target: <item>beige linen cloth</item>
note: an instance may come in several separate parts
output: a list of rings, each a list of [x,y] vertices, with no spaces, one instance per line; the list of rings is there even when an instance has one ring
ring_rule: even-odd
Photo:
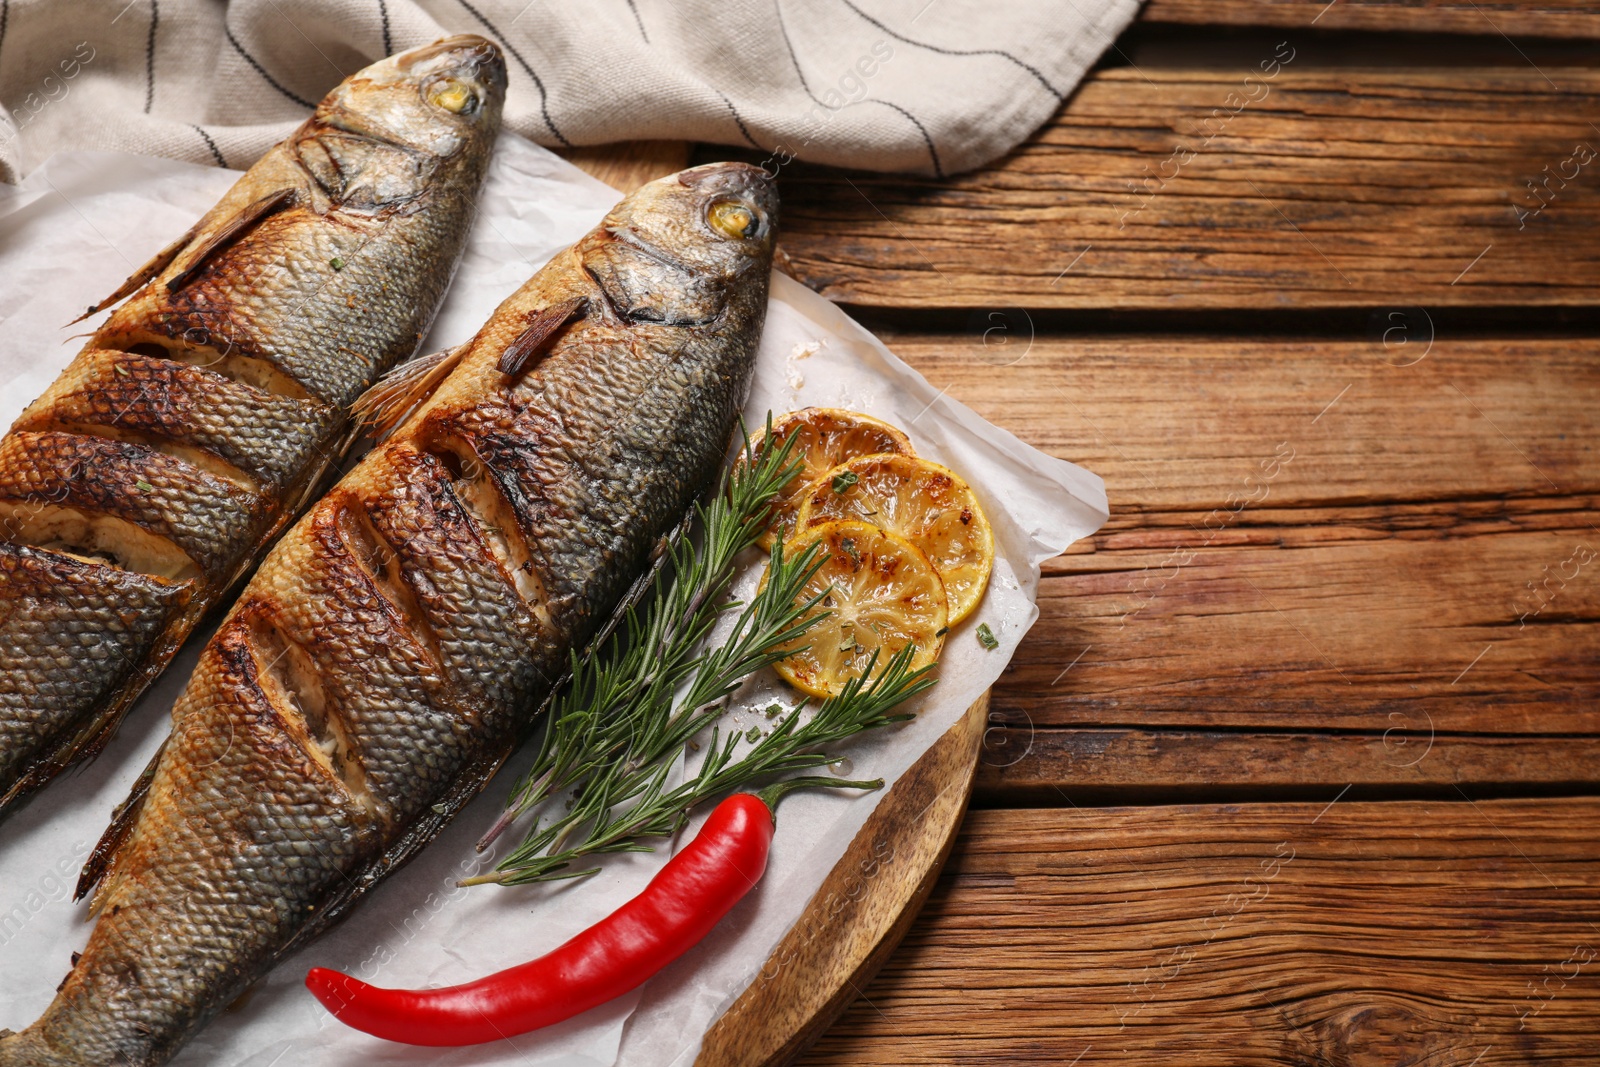
[[[976,167],[1004,153],[1046,120],[1137,11],[1136,0],[228,0],[0,0],[0,178],[13,182],[59,149],[110,149],[244,168],[295,127],[330,86],[374,59],[456,32],[479,33],[503,45],[511,76],[506,125],[541,144],[556,147],[636,139],[684,139],[758,148],[778,166],[792,158],[864,168],[941,176]]]

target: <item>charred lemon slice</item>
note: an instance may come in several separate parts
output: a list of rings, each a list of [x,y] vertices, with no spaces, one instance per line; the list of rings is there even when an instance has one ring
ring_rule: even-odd
[[[947,603],[942,580],[927,558],[910,542],[869,523],[845,521],[818,525],[784,541],[785,554],[801,553],[811,544],[821,543],[826,554],[820,567],[799,595],[802,601],[826,592],[821,604],[829,613],[795,643],[801,646],[774,665],[779,674],[808,695],[825,698],[839,693],[847,681],[865,671],[876,651],[880,669],[892,655],[908,645],[917,647],[909,667],[914,670],[937,660],[947,625]]]
[[[904,455],[871,455],[851,459],[823,473],[806,492],[795,521],[798,531],[817,524],[847,519],[875,524],[911,542],[926,555],[944,581],[949,602],[949,622],[952,626],[968,616],[981,600],[993,565],[994,545],[992,529],[970,487],[957,474],[933,462]]]
[[[831,468],[853,457],[881,453],[914,454],[908,438],[901,430],[870,416],[842,409],[811,407],[788,413],[774,420],[771,428],[772,440],[780,446],[791,437],[797,437],[791,457],[802,464],[802,468],[777,497],[768,530],[758,544],[768,551],[780,531],[795,529],[796,513],[812,482]],[[751,442],[756,450],[766,447],[765,431]]]

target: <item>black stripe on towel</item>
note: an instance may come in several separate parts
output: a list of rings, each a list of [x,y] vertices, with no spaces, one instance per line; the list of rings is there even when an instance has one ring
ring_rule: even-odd
[[[381,19],[383,53],[387,56],[393,54],[390,19],[386,0],[377,0]]]
[[[868,102],[875,102],[894,109],[914,124],[921,134],[930,154],[936,178],[942,179],[945,177],[933,140],[925,127],[909,110],[886,100],[871,98]]]
[[[1004,50],[987,49],[977,50],[959,50],[942,47],[915,40],[892,29],[860,8],[850,0],[840,0],[861,18],[885,33],[906,44],[940,54],[959,57],[984,56],[997,56],[1007,60],[1029,73],[1060,101],[1065,101],[1066,95],[1058,90],[1038,69]]]
[[[866,97],[854,103],[875,103],[892,108],[912,122],[918,130],[928,149],[935,176],[941,179],[945,177],[935,146],[925,126],[910,112],[901,106],[873,97]],[[795,71],[804,90],[813,101],[824,107],[829,107],[811,89],[802,68],[782,15],[780,0],[774,0],[774,8],[781,34]]]
[[[215,141],[199,125],[192,125],[192,127],[204,141],[219,167],[227,169],[228,165]]]
[[[258,61],[246,51],[234,35],[230,27],[225,24],[224,29],[228,40],[239,54],[273,87],[286,97],[300,105],[314,110],[316,105],[292,92],[274,79]]]
[[[649,44],[649,38],[635,0],[626,0],[629,8],[633,15],[644,43]]]
[[[713,90],[721,97],[731,114],[745,140],[750,144],[758,149],[764,149],[752,136],[745,122],[730,98],[719,90]]]
[[[144,107],[144,113],[149,114],[153,105],[155,44],[159,19],[159,0],[151,0],[151,15],[147,40],[147,53],[146,57],[147,73],[147,89]]]
[[[560,131],[553,122],[548,109],[546,91],[541,79],[522,55],[498,29],[476,8],[466,0],[459,0],[463,7],[473,15],[491,34],[498,38],[535,84],[540,96],[540,108],[543,119],[547,127],[562,146],[570,148],[574,146]]]

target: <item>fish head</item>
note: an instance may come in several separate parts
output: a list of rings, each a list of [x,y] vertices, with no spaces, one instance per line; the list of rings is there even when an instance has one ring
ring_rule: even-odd
[[[313,125],[443,160],[467,154],[474,148],[486,152],[497,132],[507,85],[506,63],[498,46],[485,38],[469,34],[453,36],[383,59],[347,79],[328,94],[318,106]]]
[[[738,163],[717,163],[691,168],[646,184],[619,203],[578,250],[587,269],[603,289],[610,303],[626,320],[681,325],[702,325],[717,319],[735,291],[751,291],[750,278],[761,280],[754,288],[764,298],[775,245],[779,200],[773,177],[759,167]]]

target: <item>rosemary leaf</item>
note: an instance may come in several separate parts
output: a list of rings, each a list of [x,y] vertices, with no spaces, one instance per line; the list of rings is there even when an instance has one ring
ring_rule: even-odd
[[[844,691],[822,703],[811,720],[801,723],[802,704],[776,723],[772,731],[740,751],[746,735],[737,729],[722,738],[714,725],[704,761],[691,777],[672,789],[666,786],[671,764],[663,763],[631,770],[616,764],[597,775],[572,810],[517,848],[491,873],[464,880],[463,885],[495,883],[513,885],[587,876],[594,869],[572,870],[571,865],[581,858],[624,851],[652,851],[641,840],[670,836],[686,822],[688,811],[701,802],[757,780],[826,764],[835,758],[822,748],[854,734],[912,718],[910,714],[893,714],[891,709],[934,684],[930,665],[912,671],[909,665],[916,649],[908,645],[875,672],[876,653],[864,674],[848,683]]]
[[[518,819],[630,748],[662,749],[665,736],[677,736],[668,726],[675,690],[702,666],[701,644],[724,613],[739,606],[717,602],[733,578],[736,558],[762,536],[772,501],[801,467],[792,457],[793,438],[780,449],[756,452],[744,435],[744,460],[726,479],[708,505],[695,508],[701,544],[698,550],[685,530],[666,546],[666,564],[647,600],[629,610],[610,640],[589,656],[573,655],[570,682],[552,705],[535,762],[515,788],[506,810],[477,844],[481,852]]]
[[[777,719],[769,708],[767,732],[723,731],[716,725],[726,699],[745,678],[779,660],[825,615],[819,596],[795,602],[823,561],[817,545],[792,558],[775,542],[766,584],[746,603],[724,600],[739,554],[754,544],[767,526],[772,502],[800,467],[791,460],[793,437],[778,450],[756,450],[745,436],[744,455],[707,506],[697,508],[698,546],[684,533],[667,545],[668,560],[649,595],[628,611],[612,637],[589,656],[574,655],[571,682],[552,705],[548,726],[532,767],[519,782],[504,813],[479,843],[480,851],[527,813],[537,812],[517,846],[491,872],[461,883],[509,885],[587,876],[595,869],[572,867],[581,858],[625,851],[652,851],[644,841],[670,835],[683,825],[694,805],[750,782],[825,764],[833,758],[821,749],[856,733],[912,717],[891,709],[935,683],[929,668],[909,670],[914,648],[903,649],[877,670],[876,654],[863,673],[801,723],[805,701]],[[686,781],[668,787],[673,758],[709,726],[712,732],[702,762]],[[722,642],[707,648],[707,638],[721,620],[732,615],[732,627]],[[553,814],[547,802],[570,789],[570,805]]]

